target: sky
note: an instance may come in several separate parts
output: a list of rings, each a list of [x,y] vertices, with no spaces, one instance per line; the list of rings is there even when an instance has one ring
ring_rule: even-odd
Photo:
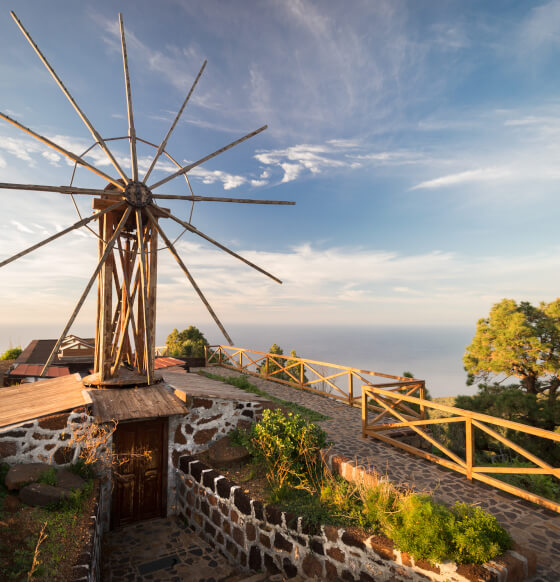
[[[122,11],[126,30],[135,123],[138,136],[159,145],[205,60],[209,62],[166,149],[184,166],[267,123],[269,129],[188,173],[195,194],[295,201],[296,206],[196,203],[192,216],[194,226],[281,278],[280,286],[194,235],[183,236],[177,246],[189,269],[226,327],[243,323],[265,325],[474,326],[500,298],[550,302],[558,296],[560,249],[556,203],[560,179],[560,2],[384,0],[273,0],[232,2],[171,0],[21,2],[15,12],[103,138],[126,136],[128,130],[117,12]],[[39,336],[58,337],[97,263],[97,240],[85,228],[67,235],[0,270],[0,350]],[[0,110],[79,155],[93,143],[90,134],[25,39],[4,5],[0,12]],[[0,261],[79,220],[71,200],[62,194],[0,190]],[[0,182],[68,185],[72,177],[72,162],[0,119]],[[159,260],[158,337],[191,324],[207,329],[215,342],[223,340],[170,254],[162,249]],[[93,291],[77,320],[74,332],[93,335],[96,297]],[[107,183],[81,167],[73,185],[101,188]],[[101,150],[94,149],[85,159],[111,175],[116,173]],[[127,141],[108,142],[126,171],[130,166]],[[185,180],[179,177],[160,188],[160,192],[188,195]],[[172,201],[166,206],[185,219],[191,214],[190,203]],[[147,146],[139,148],[140,168],[147,168],[156,150]],[[171,173],[175,168],[166,160],[153,171],[154,181]],[[77,204],[83,217],[91,213],[91,197],[82,197]],[[162,226],[173,238],[181,232],[167,220]]]

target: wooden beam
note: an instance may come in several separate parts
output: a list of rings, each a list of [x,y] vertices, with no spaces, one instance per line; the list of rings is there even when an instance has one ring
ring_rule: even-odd
[[[154,372],[154,360],[155,356],[156,330],[157,271],[158,253],[158,233],[154,226],[157,225],[157,218],[153,221],[149,221],[146,228],[149,233],[149,249],[146,257],[147,267],[147,280],[148,314],[150,321],[149,327],[150,335],[149,346],[151,346],[151,351],[149,355],[148,362],[152,376]]]
[[[201,300],[206,307],[212,317],[222,333],[230,345],[234,345],[232,340],[214,311],[195,281],[180,257],[175,247],[156,221],[149,209],[150,208],[146,208],[146,213],[170,251],[185,274]]]
[[[153,194],[153,199],[166,199],[181,200],[201,202],[217,202],[240,203],[253,204],[276,205],[294,205],[297,203],[293,201],[264,200],[239,198],[216,197],[204,196],[198,196],[194,195],[190,196],[186,195],[177,195]]]
[[[153,190],[167,182],[190,171],[192,169],[200,165],[222,153],[260,133],[268,128],[266,124],[258,129],[251,132],[239,139],[202,158],[195,162],[181,168],[181,169],[167,177],[149,186],[149,190]]]
[[[132,171],[132,181],[138,181],[138,171],[136,145],[136,134],[134,124],[132,102],[130,81],[127,54],[123,18],[120,12],[118,16],[119,20],[120,30],[122,51],[125,85],[127,105],[128,121]]]
[[[210,237],[206,235],[191,225],[174,216],[168,211],[158,206],[154,205],[163,215],[174,220],[175,221],[191,232],[203,238],[229,254],[233,256],[280,284],[282,284],[282,281],[265,270],[246,259],[236,253]]]
[[[125,202],[121,201],[96,214],[81,220],[75,223],[71,226],[42,241],[15,255],[1,262],[0,263],[0,268],[19,258],[20,258],[31,252],[76,229],[94,220],[96,220],[107,213],[115,210],[125,204]]]
[[[133,208],[129,206],[125,211],[113,235],[107,244],[105,251],[98,264],[72,314],[62,333],[54,347],[50,355],[41,372],[41,377],[44,377],[45,373],[52,362],[63,340],[66,336],[69,330],[80,310],[98,274],[112,250],[118,236],[126,223]]]
[[[208,62],[205,60],[189,91],[168,132],[160,145],[154,158],[142,181],[146,183],[147,180],[162,153],[165,149],[168,141],[178,122],[194,90]]]
[[[17,17],[15,13],[11,11],[11,15],[18,26],[47,69],[80,117],[88,129],[95,140],[100,146],[107,156],[123,180],[127,183],[128,179],[113,155],[110,151],[102,137],[93,126],[85,114],[77,104],[72,96],[62,81],[58,76],[46,58],[33,40],[31,36]]]
[[[6,189],[30,191],[36,191],[55,192],[70,195],[94,195],[99,196],[108,194],[122,199],[121,195],[117,193],[112,193],[105,190],[97,189],[81,188],[70,186],[56,186],[27,184],[5,183],[0,183],[0,189]]]
[[[16,120],[1,112],[0,113],[0,117],[38,140],[72,160],[78,163],[118,187],[119,191],[124,191],[125,187],[116,179],[115,179],[93,166],[78,156],[52,141],[28,128]]]
[[[148,313],[147,278],[147,272],[145,258],[145,247],[143,233],[143,226],[141,212],[141,208],[136,208],[136,217],[138,244],[140,259],[140,264],[141,286],[143,310],[144,338],[145,345],[144,348],[144,362],[147,375],[148,384],[152,384],[153,380],[153,376],[149,360],[154,357],[151,353],[150,339],[151,335],[150,324],[150,319]]]

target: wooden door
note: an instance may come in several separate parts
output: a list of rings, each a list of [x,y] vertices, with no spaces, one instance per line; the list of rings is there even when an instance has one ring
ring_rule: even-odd
[[[112,470],[113,485],[111,515],[111,527],[115,528],[136,521],[165,516],[167,495],[167,419],[156,419],[158,420],[119,423],[113,438],[113,448],[114,458]]]

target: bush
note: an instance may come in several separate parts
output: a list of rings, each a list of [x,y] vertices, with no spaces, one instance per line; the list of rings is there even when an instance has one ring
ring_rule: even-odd
[[[20,346],[16,346],[18,347],[8,349],[1,355],[0,356],[0,360],[12,360],[17,358],[22,352],[22,350]]]
[[[322,468],[322,461],[320,455],[320,450],[327,445],[327,434],[319,427],[309,422],[298,414],[289,413],[285,415],[281,410],[272,411],[268,409],[263,412],[263,419],[251,427],[245,444],[253,457],[264,462],[268,470],[267,476],[272,484],[282,487],[284,483],[307,486],[317,482],[317,474]]]
[[[479,507],[457,502],[451,510],[455,518],[452,531],[452,536],[454,549],[453,554],[454,560],[459,563],[483,563],[512,547],[512,540],[508,533],[502,528],[494,517],[483,510]]]
[[[399,510],[389,521],[389,533],[395,544],[400,550],[409,553],[417,559],[424,559],[434,562],[440,562],[449,557],[452,546],[452,533],[454,525],[454,515],[446,506],[436,503],[428,495],[411,495],[400,499]]]

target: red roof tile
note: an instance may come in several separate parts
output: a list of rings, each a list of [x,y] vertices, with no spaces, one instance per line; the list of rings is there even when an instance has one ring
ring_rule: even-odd
[[[23,376],[30,377],[28,376],[39,377],[43,367],[42,365],[26,364],[18,364],[14,370],[10,371],[9,376]],[[69,368],[61,366],[50,366],[48,369],[45,377],[49,378],[65,376],[70,374]]]
[[[184,361],[175,358],[169,357],[156,357],[154,363],[154,369],[157,370],[165,368],[184,364]]]

